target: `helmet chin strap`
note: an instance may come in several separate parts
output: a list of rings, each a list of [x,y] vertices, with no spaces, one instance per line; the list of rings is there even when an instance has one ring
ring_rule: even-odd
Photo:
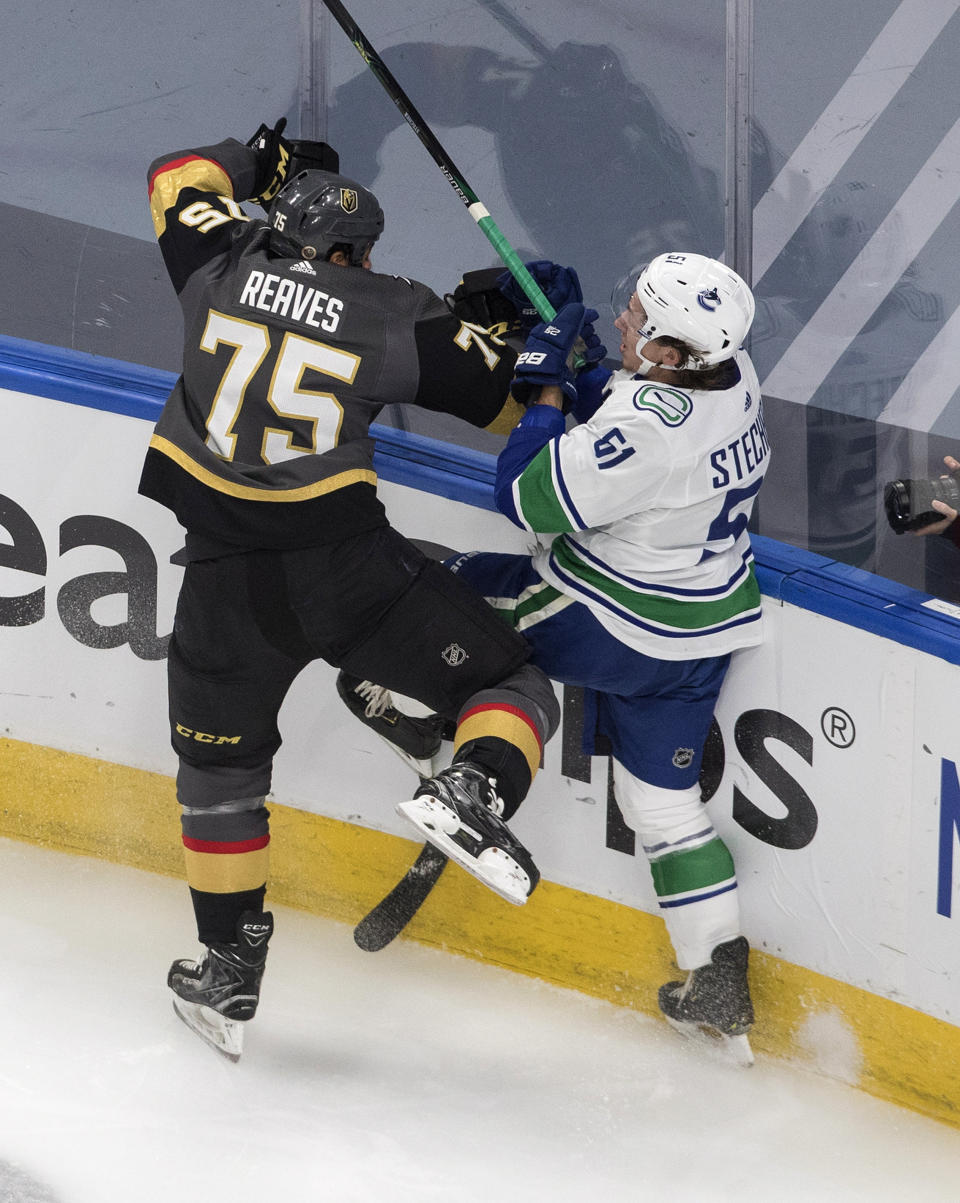
[[[647,345],[650,339],[643,336],[638,342],[636,348],[636,353],[640,362],[635,374],[644,377],[648,376],[651,370],[655,368],[661,368],[670,371],[674,371],[678,370],[675,366],[650,360],[643,355],[641,348]]]
[[[656,368],[671,371],[679,370],[674,365],[670,365],[649,360],[638,352],[638,356],[640,360],[640,364],[635,374],[645,377],[649,375],[650,371]]]

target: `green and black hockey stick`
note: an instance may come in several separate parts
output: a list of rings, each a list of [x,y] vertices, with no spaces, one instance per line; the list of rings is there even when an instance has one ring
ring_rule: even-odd
[[[340,26],[396,106],[407,123],[427,150],[474,220],[532,304],[543,321],[551,321],[557,312],[419,112],[340,0],[324,0],[325,6]],[[449,858],[428,843],[404,876],[383,900],[359,922],[354,931],[355,942],[365,951],[378,951],[392,941],[412,919],[438,880]]]
[[[537,283],[416,108],[355,22],[340,0],[324,0],[325,6],[341,27],[392,100],[410,127],[427,150],[474,220],[531,302],[543,321],[551,321],[557,313]]]

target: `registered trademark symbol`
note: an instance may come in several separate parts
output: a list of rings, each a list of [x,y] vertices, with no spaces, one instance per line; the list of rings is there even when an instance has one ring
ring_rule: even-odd
[[[847,748],[852,745],[856,737],[856,731],[854,723],[850,715],[840,707],[828,707],[821,715],[820,726],[825,737],[834,747]]]

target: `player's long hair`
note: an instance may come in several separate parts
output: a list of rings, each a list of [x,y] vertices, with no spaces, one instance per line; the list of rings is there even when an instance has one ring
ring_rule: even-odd
[[[683,365],[695,359],[695,351],[684,341],[669,335],[659,336],[656,341],[677,351],[681,358],[681,365],[671,373],[671,384],[675,383],[678,388],[692,390],[719,390],[729,388],[734,381],[733,359],[725,360],[718,364],[699,370],[687,368]]]

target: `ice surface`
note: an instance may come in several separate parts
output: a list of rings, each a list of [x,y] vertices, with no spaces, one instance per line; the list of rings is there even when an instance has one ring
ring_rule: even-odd
[[[596,1203],[902,1200],[939,1203],[960,1198],[960,1132],[761,1056],[750,1071],[725,1066],[680,1040],[664,1023],[530,979],[402,941],[375,955],[358,951],[349,926],[276,907],[277,926],[259,1015],[247,1030],[244,1057],[233,1065],[202,1044],[174,1016],[164,981],[170,960],[196,951],[186,886],[179,882],[92,860],[0,840],[4,962],[0,982],[0,1203],[204,1203],[235,1198],[257,1203]]]

